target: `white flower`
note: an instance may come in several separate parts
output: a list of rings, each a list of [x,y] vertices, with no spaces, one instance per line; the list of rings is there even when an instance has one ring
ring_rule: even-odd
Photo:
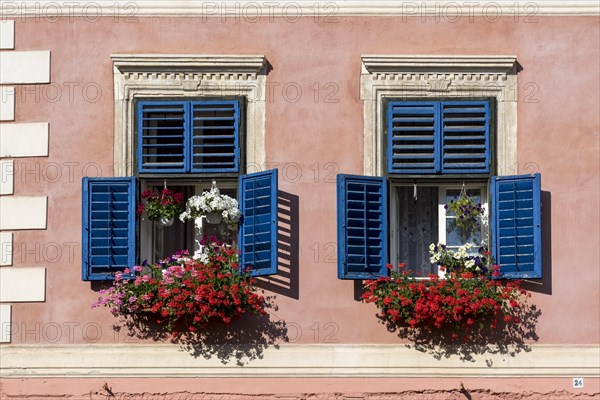
[[[208,191],[204,192],[199,196],[193,196],[188,199],[186,203],[186,210],[178,216],[182,222],[189,219],[195,219],[198,227],[198,219],[213,211],[221,211],[224,222],[229,225],[238,223],[241,214],[237,200],[226,195],[221,195],[218,188],[213,183],[213,187]]]

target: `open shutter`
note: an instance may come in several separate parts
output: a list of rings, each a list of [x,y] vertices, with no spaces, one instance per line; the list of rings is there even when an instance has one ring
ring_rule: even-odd
[[[115,272],[134,266],[136,250],[135,219],[135,201],[136,197],[135,178],[83,178],[82,209],[82,257],[82,280],[113,280]]]
[[[188,129],[189,109],[189,103],[181,102],[159,102],[143,101],[138,104],[138,115],[137,119],[138,127],[138,172],[143,173],[163,173],[186,172],[189,162],[187,154],[188,142],[185,137]]]
[[[528,175],[493,177],[491,186],[492,204],[491,226],[492,238],[492,249],[495,263],[498,264],[503,278],[542,278],[541,229],[541,193],[540,173]]]
[[[489,103],[485,101],[446,101],[441,103],[442,147],[441,146],[442,173],[489,173],[490,148],[490,116]]]
[[[399,102],[389,101],[387,115],[388,141],[387,145],[388,173],[421,174],[434,173],[439,171],[439,153],[438,149],[439,143],[439,102]]]
[[[341,174],[337,176],[338,250],[338,279],[372,279],[379,276],[387,276],[388,248],[387,182],[385,178],[379,177],[358,176]]]
[[[192,151],[191,158],[191,166],[192,172],[239,172],[239,124],[240,116],[239,101],[233,101],[211,101],[193,102],[191,106],[193,122],[191,144]]]
[[[277,242],[277,192],[278,188],[277,169],[245,175],[239,177],[239,201],[242,217],[238,240],[241,253],[241,266],[246,267],[251,267],[251,276],[258,276],[268,275],[277,273],[277,253],[278,249]]]

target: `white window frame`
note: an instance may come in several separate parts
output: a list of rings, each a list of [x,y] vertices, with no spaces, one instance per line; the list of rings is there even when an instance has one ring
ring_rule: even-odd
[[[410,183],[395,183],[390,183],[389,198],[389,202],[390,258],[392,264],[395,268],[401,262],[405,261],[400,258],[399,243],[399,221],[398,210],[400,206],[396,188],[401,187],[411,187]],[[419,183],[419,186],[438,187],[438,197],[437,201],[438,207],[438,242],[446,244],[447,235],[446,226],[447,211],[445,208],[446,200],[445,196],[448,189],[454,190],[462,188],[462,184],[437,183],[433,180],[425,183]],[[484,210],[483,219],[484,223],[482,227],[482,240],[489,244],[489,224],[487,224],[489,207],[488,203],[489,199],[489,184],[484,182],[472,182],[464,184],[466,189],[479,189],[481,192],[481,203]],[[438,276],[443,277],[444,273],[438,269]]]
[[[153,241],[156,234],[156,230],[161,229],[157,224],[150,221],[146,218],[140,220],[139,230],[140,234],[139,239],[139,248],[140,260],[146,260],[154,262],[160,261],[156,257],[160,256],[156,254]],[[191,182],[177,182],[176,186],[187,186],[194,187],[194,195],[200,195],[205,191],[209,191],[212,185],[212,180],[204,178],[197,183]],[[202,228],[205,222],[205,218],[202,218],[200,226],[194,226],[194,244],[193,248],[186,249],[192,254],[196,251],[201,249],[199,243],[203,235]],[[221,182],[217,181],[217,185],[220,190],[234,189],[236,191],[235,198],[237,199],[237,193],[238,185],[237,181],[225,181]],[[140,184],[142,192],[152,187],[155,187],[157,182],[160,178],[155,179],[141,179]],[[180,220],[175,216],[173,224],[181,224]],[[172,254],[161,254],[162,258],[170,256]],[[237,236],[234,243],[237,244]],[[155,182],[152,184],[149,182]]]

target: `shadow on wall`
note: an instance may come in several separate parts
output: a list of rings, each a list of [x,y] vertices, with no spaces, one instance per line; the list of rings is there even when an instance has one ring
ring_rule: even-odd
[[[542,233],[542,279],[537,281],[524,280],[522,287],[528,291],[550,295],[552,294],[552,244],[551,197],[551,193],[547,191],[541,191],[542,215],[541,214]]]
[[[409,348],[413,348],[418,351],[429,353],[436,359],[449,358],[456,355],[463,361],[475,362],[474,355],[497,354],[502,354],[515,357],[518,353],[531,351],[530,343],[540,340],[536,332],[537,323],[542,313],[534,304],[524,303],[517,315],[521,319],[521,324],[500,324],[494,329],[488,327],[470,332],[470,341],[461,343],[452,339],[452,331],[428,330],[410,331],[406,328],[391,324],[387,321],[381,321],[390,332],[397,332],[398,336],[411,342],[405,345]],[[492,367],[490,360],[487,367]]]
[[[185,332],[186,326],[181,326],[181,333],[175,336],[166,331],[163,324],[157,323],[157,315],[141,313],[134,315],[121,321],[113,326],[114,331],[126,330],[129,337],[145,340],[153,340],[157,342],[164,342],[170,339],[172,343],[179,344],[182,350],[189,352],[195,358],[202,357],[206,359],[217,357],[224,365],[233,361],[238,365],[242,366],[253,360],[262,358],[265,349],[271,346],[278,348],[280,343],[288,342],[287,327],[284,321],[272,321],[269,312],[265,315],[246,315],[238,320],[234,320],[228,325],[218,322],[208,325],[204,331],[195,333]],[[277,309],[274,303],[274,297],[266,297],[266,311]]]
[[[288,297],[295,299],[299,299],[299,196],[279,190],[278,193],[278,273],[275,275],[257,278],[257,287]]]

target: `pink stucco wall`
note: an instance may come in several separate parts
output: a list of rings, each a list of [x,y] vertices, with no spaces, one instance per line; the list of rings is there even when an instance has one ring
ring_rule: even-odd
[[[25,398],[62,399],[66,398],[80,400],[97,400],[106,399],[108,394],[104,387],[105,382],[117,399],[138,400],[319,400],[462,400],[470,398],[480,400],[564,400],[570,398],[581,400],[595,399],[600,388],[597,380],[573,397],[568,385],[549,379],[513,379],[509,381],[503,379],[485,378],[452,379],[444,378],[433,379],[427,378],[395,379],[368,378],[358,379],[339,378],[239,379],[233,386],[231,380],[218,378],[202,379],[89,379],[67,379],[27,380],[27,387],[19,380],[4,380],[0,388],[1,399],[12,400]]]
[[[336,22],[325,23],[309,18],[294,22],[279,19],[256,22],[193,18],[140,18],[133,24],[106,18],[94,23],[77,18],[72,21],[16,20],[16,50],[51,50],[51,86],[26,86],[17,89],[16,121],[48,121],[50,125],[50,157],[16,160],[15,195],[49,195],[48,230],[15,232],[14,267],[39,264],[47,266],[47,302],[34,304],[13,304],[14,343],[49,343],[43,328],[55,323],[63,328],[57,343],[86,343],[85,324],[97,324],[103,329],[98,341],[108,343],[115,341],[111,328],[114,321],[108,310],[91,310],[89,306],[98,296],[81,278],[81,176],[113,176],[113,106],[111,53],[264,54],[273,68],[266,78],[274,90],[267,100],[267,161],[279,166],[279,189],[298,197],[298,234],[300,250],[297,297],[277,294],[278,317],[301,328],[299,343],[322,342],[327,334],[340,343],[398,343],[398,338],[376,322],[374,306],[354,301],[354,282],[337,280],[335,259],[336,231],[335,173],[362,173],[363,105],[359,98],[360,54],[515,54],[520,65],[518,113],[518,165],[515,172],[541,171],[544,196],[544,280],[526,285],[533,293],[532,301],[543,311],[538,324],[539,343],[589,344],[599,342],[599,181],[599,27],[597,17],[539,17],[532,23],[505,18],[495,24],[480,18],[458,22],[397,18],[338,17]],[[323,330],[315,340],[315,328]]]

